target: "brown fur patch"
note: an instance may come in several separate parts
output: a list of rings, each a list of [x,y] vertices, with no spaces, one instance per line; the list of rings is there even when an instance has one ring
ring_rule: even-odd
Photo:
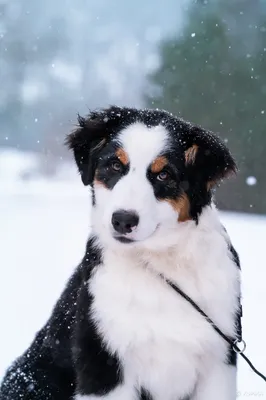
[[[196,155],[198,150],[198,146],[195,144],[193,145],[185,151],[185,160],[186,164],[193,164],[195,161]]]
[[[183,194],[182,196],[176,199],[166,199],[170,204],[179,214],[178,220],[179,222],[183,222],[187,221],[191,219],[190,214],[190,203],[188,198],[186,194]]]
[[[168,164],[168,160],[163,156],[159,156],[161,157],[158,157],[152,162],[151,167],[151,171],[154,173],[158,173]]]
[[[117,157],[123,165],[127,165],[129,163],[129,159],[127,154],[125,150],[122,148],[118,148],[116,151],[116,155]]]

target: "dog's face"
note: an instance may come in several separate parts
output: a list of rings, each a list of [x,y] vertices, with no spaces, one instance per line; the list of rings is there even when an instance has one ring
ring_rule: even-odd
[[[192,220],[196,223],[203,208],[211,202],[211,188],[221,179],[236,170],[234,161],[222,141],[213,134],[177,118],[164,111],[152,110],[140,110],[125,108],[112,107],[106,110],[90,114],[87,119],[79,118],[80,127],[68,137],[67,141],[74,154],[84,184],[92,186],[93,196],[93,224],[96,231],[107,243],[144,244],[155,239],[165,243],[173,236],[180,225]]]

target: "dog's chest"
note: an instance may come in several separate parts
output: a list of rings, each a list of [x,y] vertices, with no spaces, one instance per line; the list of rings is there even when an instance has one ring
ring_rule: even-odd
[[[214,355],[214,348],[217,357],[224,358],[226,350],[225,344],[213,329],[193,307],[180,296],[161,279],[152,272],[129,260],[125,263],[117,259],[112,258],[97,269],[89,284],[89,289],[94,298],[92,305],[92,314],[99,331],[110,351],[117,353],[125,367],[134,375],[137,382],[159,395],[162,387],[165,393],[166,387],[171,387],[174,393],[182,396],[192,391],[195,384],[198,371],[204,367],[204,362]],[[215,277],[208,277],[209,281],[207,287],[203,277],[199,280],[189,272],[177,269],[177,283],[181,283],[184,290],[188,290],[196,302],[201,300],[202,292],[212,306],[209,306],[210,316],[222,314],[220,308],[223,301],[223,291],[213,287],[215,283]],[[223,316],[221,323],[225,326],[233,326],[232,316],[230,312],[227,316]],[[225,303],[225,314],[230,306]]]

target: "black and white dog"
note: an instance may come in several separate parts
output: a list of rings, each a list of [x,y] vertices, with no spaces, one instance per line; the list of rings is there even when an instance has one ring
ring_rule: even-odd
[[[238,257],[212,203],[212,189],[222,179],[236,171],[235,162],[223,142],[212,133],[184,121],[164,111],[112,107],[92,113],[86,118],[79,118],[79,128],[67,137],[67,143],[73,151],[83,182],[92,188],[92,229],[83,260],[71,278],[46,325],[38,333],[31,346],[7,371],[0,390],[0,400],[136,400],[140,399],[165,400],[236,400],[236,355],[205,319],[181,296],[168,285],[166,279],[176,284],[195,301],[227,336],[234,338],[241,333],[240,300],[240,271]]]

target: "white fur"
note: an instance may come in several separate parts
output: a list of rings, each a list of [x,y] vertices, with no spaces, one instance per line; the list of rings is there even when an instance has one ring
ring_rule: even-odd
[[[213,206],[208,206],[202,213],[198,227],[192,220],[176,225],[175,234],[176,242],[174,247],[167,246],[165,251],[153,251],[145,246],[145,241],[134,246],[120,245],[120,249],[110,246],[104,250],[104,264],[99,266],[89,284],[89,291],[94,295],[93,316],[98,330],[102,335],[110,352],[118,354],[127,376],[134,377],[132,385],[139,387],[143,386],[150,391],[155,400],[178,400],[193,392],[196,400],[233,400],[236,396],[235,369],[224,364],[226,355],[226,345],[224,341],[192,306],[171,289],[156,273],[161,273],[175,282],[204,310],[227,335],[235,335],[234,314],[237,308],[237,297],[239,293],[239,272],[228,253],[228,239],[219,222],[216,210]],[[101,397],[105,399],[120,400],[119,388],[116,394]],[[124,399],[133,400],[135,395],[127,394]],[[226,387],[220,390],[220,383]],[[94,396],[87,399],[93,400]]]
[[[118,355],[124,371],[125,383],[110,393],[98,398],[106,400],[135,400],[137,389],[143,387],[149,391],[155,400],[179,400],[189,395],[194,400],[232,400],[236,398],[236,369],[225,364],[227,347],[225,342],[193,307],[164,282],[158,274],[162,274],[178,284],[209,316],[226,335],[235,335],[234,316],[238,306],[238,298],[240,290],[239,271],[231,258],[228,248],[228,238],[220,223],[216,209],[213,205],[205,207],[200,217],[198,225],[193,221],[178,223],[178,213],[165,201],[157,201],[151,185],[146,176],[147,168],[158,155],[167,147],[168,133],[164,127],[148,128],[141,124],[134,124],[121,132],[118,138],[129,157],[130,167],[128,174],[119,180],[111,191],[100,185],[95,186],[96,205],[93,209],[92,220],[93,230],[99,239],[99,244],[103,251],[103,264],[97,267],[88,288],[94,299],[92,306],[92,317],[110,352]],[[113,238],[114,233],[111,224],[112,213],[119,209],[132,210],[139,214],[140,219],[139,226],[128,236],[135,240],[134,244],[122,244]],[[95,396],[77,397],[83,400],[96,400]]]
[[[75,396],[75,400],[138,400],[137,392],[134,387],[133,385],[129,386],[125,384],[124,384],[120,386],[119,386],[109,393],[105,395],[101,396],[89,395],[77,395]]]
[[[212,362],[210,363],[208,373],[204,373],[206,375],[200,378],[195,393],[191,400],[206,400],[210,399],[221,400],[236,400],[236,395],[237,391],[236,384],[236,367],[223,364],[219,363]]]
[[[149,238],[158,230],[161,238],[163,229],[171,230],[175,227],[178,217],[178,213],[172,208],[168,202],[157,200],[154,194],[153,188],[146,175],[149,165],[159,156],[163,149],[167,149],[168,131],[162,126],[157,126],[152,128],[148,128],[139,122],[128,127],[119,134],[117,139],[121,144],[129,157],[130,165],[130,169],[128,173],[118,181],[114,188],[110,191],[102,185],[95,185],[95,195],[97,207],[93,214],[93,224],[105,245],[112,243],[116,239],[112,239],[114,232],[111,223],[112,214],[119,209],[127,210],[131,210],[139,215],[139,224],[132,232],[126,235],[128,238],[139,241]]]

